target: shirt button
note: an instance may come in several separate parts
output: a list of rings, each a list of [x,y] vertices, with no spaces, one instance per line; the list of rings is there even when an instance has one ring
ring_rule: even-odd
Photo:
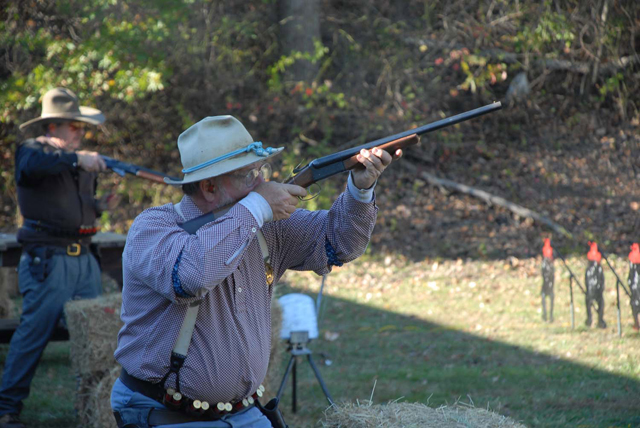
[[[240,287],[238,287],[238,293],[241,293],[242,292],[242,288]]]
[[[253,226],[251,230],[254,234],[255,233],[257,229],[254,227]]]

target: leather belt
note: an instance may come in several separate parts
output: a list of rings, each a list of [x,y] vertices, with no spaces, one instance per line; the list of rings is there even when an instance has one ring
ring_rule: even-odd
[[[225,409],[219,409],[212,407],[201,413],[192,413],[188,410],[193,410],[194,404],[197,400],[193,400],[187,397],[182,397],[182,404],[178,404],[178,407],[174,409],[154,409],[149,416],[149,425],[164,425],[174,423],[181,423],[199,421],[208,421],[221,419],[225,415],[240,413],[254,406],[254,400],[249,404],[237,403],[233,406]],[[123,367],[120,376],[122,383],[130,389],[169,407],[172,403],[166,401],[166,396],[167,392],[160,383],[153,383],[136,378],[128,374]],[[151,423],[153,417],[154,423]]]
[[[68,238],[80,238],[92,236],[98,232],[98,228],[93,226],[82,226],[77,229],[66,229],[51,225],[38,220],[27,219],[25,218],[23,222],[23,226],[24,228],[39,232],[44,232],[52,236]]]
[[[163,399],[165,392],[164,388],[158,383],[156,384],[136,378],[128,374],[124,368],[121,369],[120,379],[123,384],[133,391],[139,393],[155,400],[163,404]]]
[[[90,252],[89,248],[78,243],[73,243],[66,246],[56,246],[44,245],[51,249],[53,254],[59,254],[71,256],[76,257],[87,254]]]
[[[30,253],[33,249],[40,248],[45,249],[47,256],[58,255],[66,255],[76,257],[90,253],[89,247],[78,243],[73,243],[68,245],[58,244],[43,244],[29,243],[23,245],[23,251]]]

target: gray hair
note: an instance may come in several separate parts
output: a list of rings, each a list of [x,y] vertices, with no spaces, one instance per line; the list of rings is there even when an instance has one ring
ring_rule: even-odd
[[[199,189],[199,185],[200,181],[195,181],[197,182],[194,182],[182,184],[182,190],[185,195],[192,196],[196,195]]]

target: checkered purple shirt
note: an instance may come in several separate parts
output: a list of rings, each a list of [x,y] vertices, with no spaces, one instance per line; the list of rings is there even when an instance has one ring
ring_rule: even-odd
[[[263,258],[256,234],[259,227],[255,218],[245,206],[237,204],[225,215],[201,227],[195,235],[188,234],[178,224],[184,221],[171,204],[147,209],[136,218],[129,232],[123,255],[124,276],[122,316],[124,326],[119,333],[115,357],[131,376],[157,383],[169,372],[170,357],[189,303],[202,298],[193,336],[184,365],[180,372],[180,391],[188,397],[213,403],[239,401],[253,393],[265,377],[270,355],[270,302],[273,289],[266,284]],[[358,201],[346,190],[328,211],[309,211],[298,208],[288,220],[265,223],[262,230],[268,245],[276,281],[289,269],[311,270],[321,275],[330,271],[325,244],[328,239],[340,261],[349,262],[364,253],[375,223],[377,208],[374,201],[367,203]],[[178,272],[181,286],[187,294],[201,297],[182,298],[175,294],[171,272],[180,253],[181,257]],[[203,214],[186,195],[180,205],[186,221]],[[166,382],[165,387],[175,387],[175,375],[171,374]]]

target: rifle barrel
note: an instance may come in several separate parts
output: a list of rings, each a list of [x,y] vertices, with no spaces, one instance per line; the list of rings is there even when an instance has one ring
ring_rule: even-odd
[[[352,148],[317,159],[311,162],[314,167],[320,168],[332,163],[344,160],[353,156],[363,149],[370,149],[395,140],[415,134],[420,135],[438,130],[445,127],[454,125],[461,122],[498,110],[502,108],[501,102],[495,102],[485,106],[463,113],[434,122],[420,127],[402,132],[391,136],[385,137],[357,147]]]

